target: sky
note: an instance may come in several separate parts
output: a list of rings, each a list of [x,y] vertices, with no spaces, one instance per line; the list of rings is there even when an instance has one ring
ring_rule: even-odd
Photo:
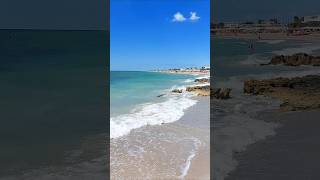
[[[0,29],[59,29],[66,30],[64,29],[81,30],[99,30],[106,29],[109,18],[107,16],[108,12],[107,11],[109,4],[107,0],[0,0]]]
[[[320,0],[213,0],[212,7],[212,20],[215,22],[227,22],[250,21],[254,21],[258,19],[263,19],[278,18],[282,22],[291,22],[294,16],[320,15]]]
[[[111,70],[147,70],[201,66],[210,64],[210,36],[209,32],[210,20],[210,0],[116,0],[110,0],[110,60]]]

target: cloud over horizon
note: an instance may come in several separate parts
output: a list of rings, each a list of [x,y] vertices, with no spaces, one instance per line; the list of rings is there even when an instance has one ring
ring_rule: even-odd
[[[184,15],[179,12],[178,12],[174,14],[173,17],[172,21],[175,22],[182,22],[186,20],[187,19],[183,16]]]
[[[178,11],[179,12],[176,12],[173,16],[172,22],[183,22],[188,20],[194,22],[198,21],[200,18],[201,17],[197,16],[197,12],[190,12],[190,17],[188,19],[184,17],[184,15]]]
[[[191,15],[189,19],[192,21],[198,21],[200,19],[199,15],[198,17],[196,12],[190,12],[190,16]]]

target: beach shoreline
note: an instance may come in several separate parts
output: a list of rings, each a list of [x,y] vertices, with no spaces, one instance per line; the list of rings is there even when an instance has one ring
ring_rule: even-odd
[[[187,177],[196,177],[195,175],[201,174],[209,180],[209,164],[210,140],[209,122],[210,118],[209,93],[209,76],[206,72],[206,76],[197,74],[197,76],[173,76],[179,78],[180,84],[172,85],[170,89],[161,89],[157,91],[160,95],[153,94],[153,101],[142,104],[136,104],[139,108],[131,112],[131,114],[124,114],[120,120],[125,120],[130,123],[138,124],[137,126],[129,127],[126,122],[124,127],[120,123],[115,127],[130,128],[132,128],[119,136],[114,136],[110,141],[110,145],[111,179],[128,178],[137,178],[146,177],[152,179],[157,179],[160,177],[167,179],[184,179]],[[188,90],[188,87],[193,87],[195,86],[201,88],[206,93],[202,94],[197,91]],[[199,169],[193,164],[205,164],[205,168]],[[189,73],[187,75],[196,75]],[[202,79],[197,82],[198,78]],[[165,74],[164,77],[169,78]],[[113,121],[116,123],[120,121]]]
[[[209,169],[210,159],[210,139],[209,122],[210,120],[209,97],[193,97],[199,102],[186,110],[184,115],[177,121],[160,125],[146,126],[133,130],[126,136],[111,140],[111,158],[116,158],[111,160],[111,179],[124,178],[139,178],[143,177],[156,178],[162,177],[172,179],[187,179],[197,177],[200,173],[204,179],[210,179],[210,173]],[[136,147],[135,151],[130,150],[130,147]],[[205,166],[201,169],[199,165]],[[176,167],[171,167],[174,163]],[[115,163],[120,165],[115,165]]]
[[[262,33],[258,34],[252,33],[236,33],[238,34],[230,33],[218,33],[220,34],[212,35],[211,34],[212,38],[223,39],[229,39],[248,40],[294,40],[304,42],[320,42],[320,34],[300,35],[301,36],[288,35],[285,33]],[[259,37],[260,35],[260,39]]]
[[[210,76],[210,72],[208,71],[172,71],[166,70],[164,71],[152,71],[155,72],[169,74],[182,74],[193,75],[197,76],[198,75],[203,75]]]

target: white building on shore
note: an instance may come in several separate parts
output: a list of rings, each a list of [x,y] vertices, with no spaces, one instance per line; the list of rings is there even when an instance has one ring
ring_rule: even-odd
[[[302,17],[302,23],[315,22],[320,22],[320,15],[315,15],[313,16],[306,16]]]

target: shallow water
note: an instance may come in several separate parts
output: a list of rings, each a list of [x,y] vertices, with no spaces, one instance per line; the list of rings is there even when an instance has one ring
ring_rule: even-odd
[[[170,74],[151,72],[143,72],[113,71],[111,74],[111,113],[110,124],[111,138],[116,138],[128,134],[133,129],[139,128],[148,125],[157,125],[157,124],[173,122],[179,120],[184,115],[184,111],[198,102],[191,98],[195,95],[185,91],[186,86],[194,84],[194,80],[199,76],[190,75]],[[175,88],[184,89],[184,92],[180,94],[171,93],[171,90]]]

